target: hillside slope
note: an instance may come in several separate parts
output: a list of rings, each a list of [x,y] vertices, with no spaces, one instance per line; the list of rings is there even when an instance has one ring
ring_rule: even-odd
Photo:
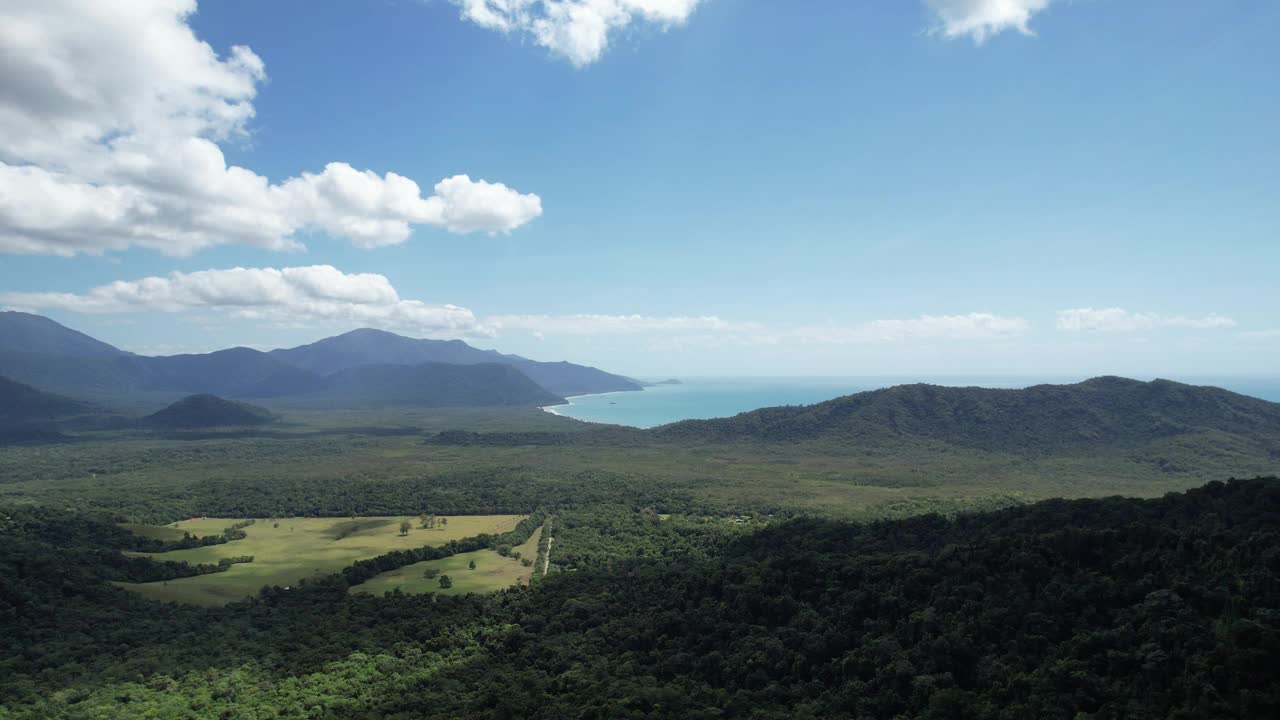
[[[116,357],[130,354],[80,332],[70,329],[44,316],[12,311],[0,312],[0,351],[20,352],[77,357]]]
[[[911,437],[988,450],[1024,452],[1087,447],[1133,446],[1189,433],[1218,432],[1246,437],[1280,449],[1280,405],[1213,387],[1194,386],[1163,380],[1144,382],[1115,377],[1102,377],[1071,385],[1040,385],[1018,390],[924,385],[905,385],[841,397],[815,405],[766,408],[723,419],[685,421],[652,429],[654,438],[688,440],[789,442],[825,439],[855,442]]]
[[[208,394],[195,394],[182,399],[157,412],[142,419],[140,425],[160,429],[176,429],[260,425],[275,421],[275,416],[264,408],[244,403],[229,400]]]
[[[630,379],[591,367],[567,362],[542,362],[523,359],[519,359],[509,363],[537,383],[552,392],[567,396],[623,391],[642,391],[643,386]]]
[[[345,407],[407,406],[429,407],[482,407],[505,406],[529,407],[562,404],[564,399],[547,391],[511,366],[495,363],[463,365],[439,363],[425,363],[417,365],[363,365],[336,373],[324,379],[325,387],[321,390],[298,397],[303,400]]]
[[[95,409],[90,404],[70,398],[44,392],[28,385],[0,376],[0,425],[36,421],[43,421],[91,411]]]
[[[310,392],[324,388],[323,380],[315,374],[292,366],[260,351],[239,347],[210,353],[138,358],[137,363],[142,370],[141,381],[145,389],[226,395],[236,397],[262,398]]]

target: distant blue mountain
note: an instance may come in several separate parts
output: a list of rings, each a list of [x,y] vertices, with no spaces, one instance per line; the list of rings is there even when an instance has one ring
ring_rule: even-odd
[[[12,311],[0,312],[0,349],[11,349],[34,354],[79,357],[118,357],[130,354],[82,333],[68,328],[44,316]]]
[[[644,389],[636,381],[591,367],[567,362],[540,362],[518,356],[475,348],[459,340],[415,339],[376,329],[360,329],[298,347],[271,351],[269,355],[322,376],[365,365],[413,365],[425,363],[476,364],[483,363],[497,363],[515,367],[548,391],[562,396],[621,391],[635,391]]]
[[[497,363],[458,364],[442,363],[361,365],[340,371],[324,378],[325,387],[309,394],[294,396],[295,400],[307,401],[324,406],[347,407],[379,407],[402,406],[437,407],[532,407],[562,404],[564,400],[540,386],[512,366]]]
[[[201,354],[149,357],[125,352],[43,317],[24,313],[0,312],[0,375],[36,388],[74,396],[118,397],[147,392],[206,394],[238,398],[304,397],[358,405],[415,404],[427,406],[549,405],[563,402],[563,395],[642,389],[634,381],[596,369],[570,363],[543,363],[473,347],[461,341],[417,340],[378,330],[358,330],[301,347],[267,353],[242,347]]]

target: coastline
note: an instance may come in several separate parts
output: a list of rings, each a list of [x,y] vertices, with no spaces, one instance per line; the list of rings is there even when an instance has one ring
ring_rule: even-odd
[[[611,391],[600,393],[587,393],[569,396],[564,396],[565,403],[554,405],[540,406],[540,409],[551,414],[572,419],[576,419],[571,416],[560,413],[556,409],[575,405],[572,401],[576,398],[607,395],[612,395],[626,393],[642,392],[648,389],[642,387],[640,391],[634,390],[627,390]]]

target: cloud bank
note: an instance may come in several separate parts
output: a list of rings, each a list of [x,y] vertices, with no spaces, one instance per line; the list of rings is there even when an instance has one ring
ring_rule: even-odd
[[[1057,311],[1057,328],[1062,331],[1075,332],[1095,332],[1114,333],[1135,332],[1176,327],[1197,329],[1230,328],[1238,324],[1231,318],[1212,313],[1198,317],[1191,317],[1144,312],[1133,312],[1117,307],[1099,309],[1088,307]]]
[[[653,25],[663,29],[684,24],[701,0],[452,0],[459,6],[462,18],[485,28],[527,36],[537,44],[581,67],[599,60],[609,45],[612,36],[632,25]]]
[[[404,299],[386,276],[372,273],[346,273],[327,264],[301,267],[212,269],[116,281],[81,292],[0,292],[0,305],[28,311],[57,310],[93,314],[209,311],[232,318],[296,326],[373,327],[435,337],[490,337],[518,331],[536,336],[653,336],[724,345],[829,344],[871,344],[917,340],[996,340],[1020,335],[1030,327],[1025,319],[982,313],[955,315],[927,315],[906,319],[887,319],[847,325],[770,325],[765,323],[730,321],[712,315],[658,316],[635,314],[498,314],[479,318],[466,307]]]
[[[417,225],[438,226],[457,233],[511,231],[542,214],[540,197],[462,175],[441,180],[426,197],[414,180],[392,173],[380,174],[337,162],[276,184],[247,168],[227,164],[219,144],[247,137],[259,85],[267,78],[263,60],[247,47],[237,46],[221,57],[187,25],[196,0],[17,0],[0,5],[0,252],[62,255],[95,254],[137,246],[179,256],[219,244],[240,243],[276,250],[299,249],[298,232],[319,230],[368,248],[403,242]]]
[[[433,305],[401,298],[388,279],[381,274],[345,273],[329,265],[269,268],[236,268],[154,276],[132,281],[118,281],[90,289],[84,293],[0,293],[0,303],[20,309],[35,310],[53,309],[94,314],[210,310],[241,319],[260,320],[294,325],[311,323],[348,326],[371,326],[425,335],[483,337],[491,334],[468,309],[452,305]]]
[[[925,0],[936,21],[933,32],[949,37],[970,37],[979,45],[991,36],[1009,30],[1014,30],[1025,35],[1034,35],[1029,25],[1033,15],[1048,8],[1053,0]]]

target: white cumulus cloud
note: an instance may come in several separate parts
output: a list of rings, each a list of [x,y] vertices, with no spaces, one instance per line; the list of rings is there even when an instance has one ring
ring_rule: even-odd
[[[414,180],[392,173],[379,174],[337,162],[276,184],[247,168],[228,165],[219,144],[247,136],[259,85],[267,78],[264,62],[250,48],[237,45],[221,56],[194,34],[186,21],[196,8],[195,0],[11,0],[0,5],[0,252],[70,255],[143,247],[182,256],[210,246],[235,242],[277,250],[299,249],[296,233],[316,229],[370,248],[405,241],[415,225],[439,226],[456,233],[511,231],[542,214],[539,196],[462,175],[443,179],[425,197]]]
[[[492,334],[468,309],[452,305],[432,305],[419,301],[402,299],[385,275],[343,272],[329,265],[303,267],[214,269],[188,273],[178,272],[128,281],[116,281],[81,293],[23,292],[0,293],[0,304],[27,310],[59,310],[98,314],[148,312],[214,311],[238,318],[292,324],[315,323],[348,326],[369,326],[435,336],[488,336]]]
[[[926,0],[926,4],[936,19],[935,32],[950,37],[971,37],[976,43],[981,43],[991,36],[1007,30],[1013,30],[1028,35],[1034,34],[1030,26],[1032,16],[1048,8],[1052,0]]]
[[[387,276],[371,273],[347,273],[326,264],[300,267],[211,269],[116,281],[81,292],[0,292],[0,306],[27,311],[57,310],[93,314],[115,314],[148,312],[187,313],[206,322],[218,317],[261,321],[285,327],[373,327],[434,337],[493,337],[515,332],[542,339],[548,337],[638,337],[690,347],[700,346],[827,345],[864,345],[916,341],[986,341],[1013,338],[1026,332],[1031,326],[1024,318],[981,312],[823,325],[730,320],[713,315],[575,314],[495,314],[478,318],[470,309],[449,304],[431,304],[402,298]]]
[[[1175,327],[1198,329],[1228,328],[1237,326],[1236,321],[1229,317],[1211,313],[1197,317],[1192,317],[1145,312],[1133,312],[1117,307],[1096,309],[1089,307],[1057,311],[1057,328],[1062,331],[1075,332],[1104,332],[1111,333],[1136,332]]]
[[[463,18],[483,27],[507,33],[519,33],[532,38],[534,42],[580,67],[593,63],[601,57],[608,46],[612,35],[635,23],[643,23],[665,28],[684,24],[701,0],[452,0],[459,7]]]

